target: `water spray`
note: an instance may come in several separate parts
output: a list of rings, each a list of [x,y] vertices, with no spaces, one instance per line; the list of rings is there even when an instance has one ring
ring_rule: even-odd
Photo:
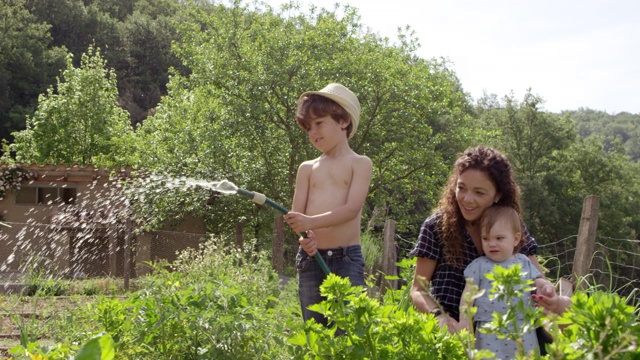
[[[220,181],[220,182],[197,184],[202,185],[218,192],[225,194],[238,194],[248,198],[254,203],[262,205],[266,204],[279,211],[285,216],[289,211],[281,205],[268,198],[263,194],[239,188],[234,184],[226,180]],[[315,253],[314,258],[327,276],[330,272],[328,266],[318,252]],[[301,235],[306,238],[307,236],[306,232],[302,232]]]

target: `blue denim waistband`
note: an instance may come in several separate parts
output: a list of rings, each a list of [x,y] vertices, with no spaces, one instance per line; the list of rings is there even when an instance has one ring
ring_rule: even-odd
[[[317,252],[324,258],[342,258],[348,256],[349,251],[360,247],[360,245],[353,245],[353,246],[333,248],[327,249],[317,249]]]

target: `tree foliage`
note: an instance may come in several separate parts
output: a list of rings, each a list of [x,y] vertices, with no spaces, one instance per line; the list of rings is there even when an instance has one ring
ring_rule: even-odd
[[[598,234],[616,238],[631,238],[638,233],[640,220],[632,209],[640,206],[640,184],[637,163],[631,161],[620,137],[606,137],[587,129],[596,127],[593,121],[579,120],[577,129],[573,119],[575,114],[567,113],[560,115],[544,112],[542,99],[528,91],[522,102],[518,102],[510,95],[499,101],[496,96],[486,96],[479,102],[477,110],[483,125],[495,129],[497,134],[490,140],[491,144],[505,151],[515,167],[519,183],[522,188],[526,222],[533,235],[543,244],[570,237],[578,233],[584,197],[595,194],[600,200]],[[563,242],[555,246],[548,255],[563,253],[573,248],[575,244]],[[593,111],[585,114],[593,116]]]
[[[288,207],[293,195],[296,169],[301,162],[319,155],[294,121],[295,101],[303,91],[320,89],[330,82],[340,82],[355,91],[362,105],[360,126],[350,145],[357,152],[371,157],[375,168],[363,220],[379,217],[397,219],[397,230],[412,239],[438,199],[457,154],[465,148],[483,143],[500,149],[510,157],[522,188],[527,225],[541,243],[577,234],[583,197],[592,193],[601,197],[601,235],[628,238],[640,232],[638,160],[640,156],[638,115],[623,113],[612,115],[588,109],[555,114],[545,111],[543,98],[528,91],[522,100],[488,94],[474,108],[447,60],[417,57],[419,43],[409,27],[399,32],[395,43],[364,28],[356,8],[346,5],[329,10],[312,7],[304,12],[293,2],[274,10],[266,4],[242,1],[108,0],[4,0],[0,12],[4,32],[0,48],[0,133],[5,140],[10,132],[21,129],[5,158],[23,161],[127,165],[165,175],[164,182],[183,176],[214,181],[227,178],[241,187],[260,192]],[[236,221],[244,221],[257,237],[270,237],[275,213],[234,197],[223,197],[205,190],[167,191],[166,184],[139,198],[152,199],[160,222],[172,216],[193,213],[209,216],[212,231],[229,234]],[[55,76],[67,65],[55,88]],[[128,122],[141,124],[132,132]],[[64,62],[67,48],[72,55]]]
[[[53,1],[31,0],[2,0],[0,14],[3,38],[0,42],[0,124],[0,139],[12,141],[11,132],[26,128],[26,116],[33,116],[39,95],[56,82],[55,78],[66,65],[65,60],[67,52],[73,53],[74,65],[79,67],[81,56],[90,45],[99,49],[118,77],[119,102],[130,114],[132,123],[140,123],[166,93],[169,66],[185,71],[170,50],[171,42],[176,40],[175,28],[172,24],[182,4],[173,0],[156,0],[151,3],[145,0],[126,1],[116,0],[67,0]]]
[[[27,129],[15,134],[15,142],[11,145],[18,162],[34,163],[114,165],[125,165],[117,161],[128,151],[127,144],[131,136],[131,129],[126,111],[118,106],[117,99],[116,79],[113,71],[106,68],[106,63],[98,52],[91,48],[82,57],[80,69],[73,67],[71,56],[67,57],[67,68],[62,74],[55,89],[51,86],[45,94],[40,96],[38,107],[33,117],[27,120]]]
[[[630,157],[632,161],[638,162],[640,158],[640,114],[631,114],[627,112],[623,112],[613,115],[602,111],[598,111],[587,108],[579,108],[578,110],[565,112],[575,123],[579,134],[584,138],[592,136],[599,136],[603,137],[602,141],[607,151],[612,148],[616,148],[615,142],[619,142]]]
[[[24,129],[26,115],[31,114],[35,108],[38,95],[43,92],[54,80],[59,70],[64,64],[66,50],[62,47],[52,46],[53,39],[48,32],[49,26],[36,20],[34,16],[24,7],[25,0],[0,0],[0,51],[0,139],[11,140],[11,132]]]
[[[501,132],[496,142],[507,153],[519,176],[531,180],[545,168],[544,160],[550,156],[554,151],[566,149],[575,139],[576,135],[574,125],[568,117],[561,117],[555,114],[544,111],[543,106],[544,100],[539,96],[532,94],[530,88],[520,103],[513,95],[503,97],[503,105],[499,107],[486,109],[483,113],[483,118],[487,126]]]
[[[214,180],[226,178],[242,187],[258,190],[287,206],[292,196],[297,166],[303,161],[319,155],[308,142],[306,134],[294,122],[296,100],[304,90],[323,88],[328,82],[341,82],[357,94],[362,105],[360,125],[351,145],[356,152],[369,156],[374,162],[374,175],[367,210],[381,204],[400,220],[400,229],[419,226],[429,208],[434,204],[453,157],[477,135],[466,112],[466,99],[455,76],[442,61],[421,59],[415,56],[413,39],[406,37],[396,46],[362,29],[356,9],[346,6],[342,18],[337,11],[312,10],[310,14],[303,14],[293,5],[277,12],[272,9],[253,8],[238,1],[228,7],[214,4],[189,8],[179,29],[179,36],[183,41],[175,46],[176,54],[190,70],[190,76],[173,75],[169,87],[169,94],[157,108],[155,116],[148,118],[137,133],[139,144],[138,165],[155,171],[166,170],[175,175],[188,174]],[[270,229],[273,218],[269,216],[263,229]]]

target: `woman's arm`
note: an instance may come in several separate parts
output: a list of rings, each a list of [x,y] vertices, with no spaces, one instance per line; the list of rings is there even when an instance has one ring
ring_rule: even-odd
[[[448,326],[450,333],[454,333],[459,327],[458,322],[446,314],[429,294],[428,285],[432,278],[438,261],[422,257],[417,257],[416,269],[410,293],[412,302],[418,311],[426,313],[433,313],[439,321],[440,326]]]
[[[413,303],[418,311],[426,313],[429,313],[439,308],[435,301],[428,295],[429,291],[427,287],[432,278],[437,262],[431,259],[419,257],[417,259],[416,269],[411,289],[411,298]]]

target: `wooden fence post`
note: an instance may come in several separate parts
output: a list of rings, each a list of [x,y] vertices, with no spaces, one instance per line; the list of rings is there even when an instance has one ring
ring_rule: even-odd
[[[272,264],[273,268],[279,275],[283,275],[284,269],[284,220],[282,215],[276,215],[274,222],[275,222],[273,238],[273,245]]]
[[[118,233],[118,229],[117,225],[113,226],[114,225],[110,225],[106,227],[106,232],[108,240],[108,263],[109,267],[108,272],[109,276],[116,277],[117,275],[117,247]]]
[[[235,227],[235,244],[238,250],[243,248],[244,237],[243,234],[243,223],[241,222],[236,222]]]
[[[123,261],[124,265],[123,268],[124,288],[128,291],[130,287],[131,265],[131,241],[133,228],[131,219],[128,215],[125,220],[124,243],[124,257]]]
[[[398,275],[396,263],[397,263],[397,254],[395,242],[395,220],[386,220],[384,227],[384,242],[382,262],[382,274],[390,276],[396,276]],[[389,281],[382,278],[380,291],[383,295],[387,288],[397,289],[397,280]]]
[[[591,261],[592,261],[595,249],[595,243],[598,219],[599,199],[596,195],[588,195],[584,200],[580,225],[578,233],[576,248],[574,256],[572,275],[572,282],[574,283],[589,273]]]

